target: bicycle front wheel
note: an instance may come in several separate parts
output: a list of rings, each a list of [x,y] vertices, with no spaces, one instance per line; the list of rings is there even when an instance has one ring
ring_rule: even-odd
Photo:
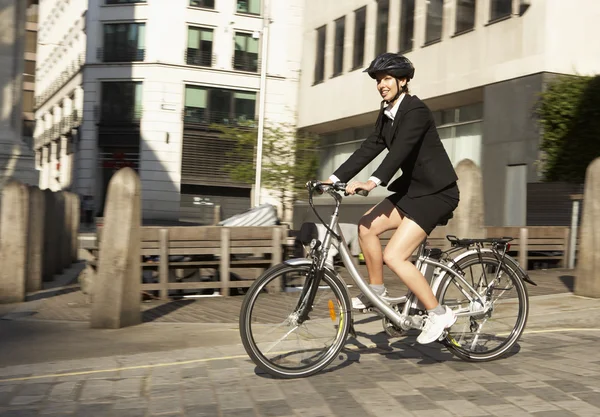
[[[437,295],[440,302],[453,309],[458,316],[457,321],[449,331],[444,343],[453,354],[465,360],[478,362],[489,361],[500,358],[509,352],[521,336],[527,321],[529,306],[528,294],[524,282],[510,266],[501,262],[491,253],[471,254],[460,261],[454,267],[472,287],[476,290],[486,303],[485,307],[472,299],[474,295],[450,274],[440,287]]]
[[[343,347],[350,328],[350,302],[344,283],[333,272],[326,270],[314,300],[308,319],[299,324],[297,306],[301,304],[304,286],[310,284],[314,278],[310,272],[310,265],[282,265],[269,270],[250,287],[242,304],[239,322],[241,338],[246,351],[256,365],[267,373],[280,378],[294,378],[310,376],[322,370],[334,360]],[[271,292],[269,288],[283,288],[283,292]]]

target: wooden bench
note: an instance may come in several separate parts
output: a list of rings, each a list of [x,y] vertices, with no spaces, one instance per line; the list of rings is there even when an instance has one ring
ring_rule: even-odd
[[[253,280],[230,281],[230,273],[232,269],[241,269],[256,268],[263,270],[282,262],[284,237],[287,233],[287,226],[228,227],[212,226],[143,226],[141,230],[140,250],[143,258],[158,257],[158,263],[151,260],[142,260],[142,269],[158,269],[158,283],[142,283],[142,291],[159,291],[160,299],[168,299],[170,290],[199,289],[219,287],[221,295],[229,296],[231,287],[246,288],[253,284]],[[193,269],[201,270],[206,268],[218,271],[220,279],[218,283],[212,282],[170,282],[168,273],[172,270]],[[185,261],[173,261],[169,258],[178,254],[192,259]],[[100,247],[102,228],[98,227],[96,248]]]
[[[510,243],[510,252],[516,252],[518,255],[518,262],[524,269],[528,269],[528,264],[530,260],[558,260],[560,267],[566,267],[568,259],[568,252],[570,237],[570,228],[562,226],[530,226],[526,227],[486,227],[486,236],[491,237],[496,237],[509,236],[515,238]],[[545,251],[546,255],[533,254]]]

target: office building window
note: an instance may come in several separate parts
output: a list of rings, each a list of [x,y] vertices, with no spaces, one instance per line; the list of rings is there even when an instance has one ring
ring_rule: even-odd
[[[254,38],[252,34],[235,32],[235,48],[233,65],[234,69],[243,71],[256,72],[258,71],[258,39]]]
[[[455,33],[460,33],[474,29],[475,20],[476,0],[457,0],[456,19],[456,26]]]
[[[119,23],[117,24],[104,24],[104,48],[102,58],[103,62],[120,62],[143,61],[145,54],[145,23]]]
[[[490,17],[490,21],[493,21],[504,18],[512,14],[512,0],[491,0],[490,4],[491,12]]]
[[[184,122],[191,123],[212,124],[210,123],[231,124],[246,123],[255,119],[256,93],[252,92],[241,91],[193,86],[186,86],[185,95],[185,105]]]
[[[483,115],[483,106],[481,102],[456,108],[451,108],[433,112],[434,119],[442,142],[454,166],[455,166],[462,160],[466,158],[473,160],[479,166],[481,166],[482,123]]]
[[[441,40],[442,34],[443,8],[443,0],[429,0],[427,3],[426,36],[425,45],[436,42]]]
[[[37,44],[37,32],[35,31],[29,31],[29,30],[25,32],[25,52],[28,53],[34,53],[36,52]]]
[[[189,65],[197,65],[210,67],[212,63],[213,33],[212,29],[193,27],[188,27],[188,45],[186,55],[186,63]]]
[[[190,6],[195,7],[207,8],[214,9],[215,5],[215,0],[190,0]]]
[[[353,51],[353,61],[352,68],[354,69],[362,67],[364,64],[365,38],[366,26],[366,6],[355,11],[355,21]]]
[[[326,26],[323,26],[317,29],[317,34],[316,57],[314,79],[314,84],[320,83],[324,80],[325,58],[326,31]]]
[[[410,51],[413,49],[414,29],[415,4],[415,0],[401,0],[401,7],[400,38],[399,42],[400,48],[400,53],[405,53]]]
[[[100,116],[101,122],[139,122],[142,114],[142,82],[125,81],[127,82],[103,82],[101,92],[101,112]]]
[[[333,76],[336,76],[342,73],[343,69],[344,48],[345,26],[345,17],[341,17],[335,21],[335,39]]]
[[[388,51],[387,50],[388,31],[389,13],[389,0],[378,0],[377,16],[376,31],[376,43],[375,47],[376,56]]]
[[[260,9],[261,7],[260,0],[237,0],[237,13],[243,13],[254,14],[259,15],[261,11]]]

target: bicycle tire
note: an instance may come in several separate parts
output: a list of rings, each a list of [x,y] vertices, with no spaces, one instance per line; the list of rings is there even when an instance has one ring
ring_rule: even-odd
[[[469,351],[462,346],[457,346],[456,342],[452,336],[451,330],[442,342],[452,354],[466,361],[475,362],[485,362],[498,359],[509,353],[512,348],[517,342],[522,334],[527,322],[529,309],[529,303],[528,292],[524,282],[520,275],[510,263],[502,263],[503,268],[508,274],[516,289],[519,302],[519,309],[518,318],[506,341],[496,348],[488,352],[482,353]],[[486,263],[491,264],[500,265],[500,261],[491,253],[473,253],[458,261],[452,268],[457,271],[463,270],[473,265]],[[453,279],[449,274],[441,284],[436,295],[442,305],[444,302],[444,296],[449,286]]]
[[[322,282],[326,283],[331,288],[337,299],[340,315],[340,322],[335,341],[324,356],[318,362],[305,368],[294,370],[280,366],[267,358],[261,351],[253,337],[252,326],[252,314],[257,298],[270,282],[284,274],[294,272],[308,272],[311,264],[299,265],[290,265],[283,263],[272,267],[268,270],[251,285],[243,300],[240,311],[239,323],[240,337],[247,354],[256,365],[265,372],[275,377],[286,379],[308,377],[321,371],[333,361],[344,347],[351,325],[351,305],[344,281],[333,272],[326,268]]]

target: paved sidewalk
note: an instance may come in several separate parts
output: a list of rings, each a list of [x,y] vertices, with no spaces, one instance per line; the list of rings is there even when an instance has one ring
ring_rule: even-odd
[[[84,323],[49,322],[25,320],[1,320],[0,327],[3,341],[0,345],[0,416],[176,416],[436,416],[600,416],[600,355],[596,352],[600,338],[600,300],[581,298],[568,293],[531,297],[531,312],[526,332],[510,357],[489,363],[473,364],[457,360],[439,345],[419,346],[415,341],[415,333],[399,339],[389,339],[382,333],[380,321],[371,315],[357,315],[358,340],[350,339],[343,354],[324,373],[301,380],[275,380],[257,371],[240,344],[235,325],[147,323],[133,328],[106,332],[88,329]],[[37,356],[19,362],[7,361],[5,344],[17,327],[22,328],[20,345],[23,352],[37,346]],[[173,326],[195,335],[198,346],[181,349],[177,345],[186,335],[176,337]],[[151,334],[159,343],[142,352],[131,341],[143,334]],[[29,326],[46,326],[49,330],[45,336],[28,331]],[[54,332],[68,324],[72,333],[70,340]],[[9,346],[8,350],[18,359],[19,353]],[[69,360],[57,356],[62,348]],[[6,325],[14,326],[9,332]]]

